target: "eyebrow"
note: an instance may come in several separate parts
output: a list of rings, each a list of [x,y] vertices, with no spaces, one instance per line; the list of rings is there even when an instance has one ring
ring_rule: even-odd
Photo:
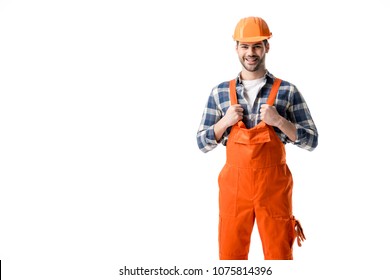
[[[262,43],[258,43],[251,45],[254,46],[256,47],[257,46],[263,46]],[[241,43],[240,42],[240,46],[248,46],[251,44]]]

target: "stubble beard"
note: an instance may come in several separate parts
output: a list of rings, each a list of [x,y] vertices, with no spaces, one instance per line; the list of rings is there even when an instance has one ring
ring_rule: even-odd
[[[257,63],[253,65],[247,65],[246,62],[245,57],[241,58],[240,61],[243,67],[249,72],[255,72],[262,68],[262,67],[264,64],[264,58],[261,58],[257,56],[252,56],[250,57],[255,58],[257,59]]]

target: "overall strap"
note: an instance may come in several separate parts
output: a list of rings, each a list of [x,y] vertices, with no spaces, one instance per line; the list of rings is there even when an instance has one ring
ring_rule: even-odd
[[[273,106],[275,100],[282,80],[278,78],[275,78],[269,96],[267,100],[267,104],[271,106]],[[229,81],[229,92],[231,105],[233,105],[238,104],[237,100],[236,85],[236,79],[234,79]],[[245,124],[241,121],[240,121],[236,124],[240,127],[245,127]],[[260,122],[264,123],[263,121]]]
[[[275,78],[274,81],[270,94],[267,100],[267,104],[271,106],[273,106],[275,100],[281,83],[281,79],[277,78]],[[236,80],[234,79],[229,81],[229,90],[231,105],[233,105],[238,104],[237,100],[236,87]]]
[[[277,95],[277,93],[281,83],[281,79],[275,77],[273,85],[271,89],[271,91],[267,100],[267,104],[271,106],[273,106],[275,100]]]
[[[236,87],[236,80],[234,79],[229,82],[229,90],[231,105],[233,105],[238,104],[237,100]]]

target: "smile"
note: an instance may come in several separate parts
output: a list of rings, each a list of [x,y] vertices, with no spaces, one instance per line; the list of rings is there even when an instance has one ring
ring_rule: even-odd
[[[258,58],[256,57],[248,57],[244,59],[250,64],[253,64],[257,62],[258,60]]]

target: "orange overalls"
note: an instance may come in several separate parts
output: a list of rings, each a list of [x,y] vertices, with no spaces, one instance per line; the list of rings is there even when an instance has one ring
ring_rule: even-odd
[[[261,238],[264,256],[264,260],[291,260],[293,257],[292,253],[293,243],[297,236],[298,246],[305,238],[301,226],[292,214],[292,195],[293,179],[286,162],[284,145],[279,138],[272,127],[262,121],[253,128],[247,129],[241,120],[232,127],[226,146],[226,163],[218,176],[219,188],[219,252],[221,260],[243,260],[248,259],[250,240],[255,218]],[[281,81],[275,78],[267,103],[272,106],[275,100]],[[237,104],[236,87],[234,79],[230,83],[230,95],[231,105]]]

